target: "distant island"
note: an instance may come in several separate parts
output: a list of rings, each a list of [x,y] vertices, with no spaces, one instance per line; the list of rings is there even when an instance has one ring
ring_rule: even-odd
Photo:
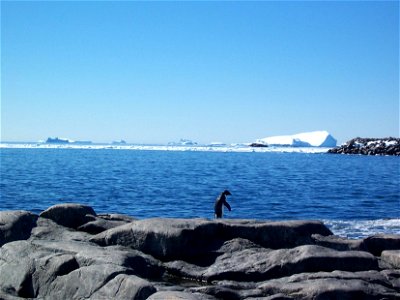
[[[63,138],[59,138],[57,137],[53,138],[49,137],[46,141],[45,143],[52,144],[90,144],[93,142],[89,141],[75,141]]]
[[[128,143],[124,140],[119,140],[121,141],[112,141],[112,145],[125,145]]]
[[[62,144],[67,144],[71,142],[67,139],[59,138],[57,137],[53,138],[49,137],[46,141],[45,143]]]
[[[169,142],[168,145],[171,146],[194,146],[198,145],[198,143],[188,139],[180,139],[180,141],[178,142]]]

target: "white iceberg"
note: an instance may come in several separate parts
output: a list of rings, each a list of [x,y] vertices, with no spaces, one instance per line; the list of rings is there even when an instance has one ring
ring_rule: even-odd
[[[271,146],[278,146],[301,147],[336,147],[337,141],[331,134],[326,131],[313,131],[315,132],[298,133],[300,134],[291,135],[275,136],[263,138],[256,141],[258,143],[265,144]]]

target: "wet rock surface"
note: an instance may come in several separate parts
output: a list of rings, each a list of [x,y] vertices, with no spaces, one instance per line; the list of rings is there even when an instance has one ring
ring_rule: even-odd
[[[350,240],[335,236],[320,222],[308,221],[266,222],[249,220],[165,219],[161,218],[138,220],[122,215],[96,215],[92,208],[74,204],[62,204],[50,208],[38,216],[28,212],[0,212],[0,236],[3,244],[0,248],[0,299],[189,299],[209,300],[218,299],[400,299],[400,235],[379,235],[357,240]]]
[[[350,154],[373,155],[389,155],[400,156],[400,138],[395,138],[391,137],[387,138],[362,138],[358,137],[353,139],[338,147],[328,150],[328,153],[339,154]]]

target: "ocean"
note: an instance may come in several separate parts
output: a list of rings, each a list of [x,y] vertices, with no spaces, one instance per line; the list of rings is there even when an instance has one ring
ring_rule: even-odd
[[[171,147],[161,150],[157,148],[91,147],[68,148],[64,147],[8,147],[3,145],[0,149],[0,210],[26,210],[39,213],[53,204],[69,202],[80,203],[92,206],[97,213],[122,213],[138,218],[164,217],[173,218],[213,218],[213,204],[218,195],[227,188],[232,194],[228,199],[233,211],[224,210],[224,218],[270,220],[297,220],[306,219],[321,220],[336,234],[351,238],[358,238],[380,233],[400,233],[400,161],[399,157],[379,156],[353,156],[328,154],[317,151],[298,151],[290,153],[283,151],[215,151],[211,149],[190,151],[190,147],[183,149]]]

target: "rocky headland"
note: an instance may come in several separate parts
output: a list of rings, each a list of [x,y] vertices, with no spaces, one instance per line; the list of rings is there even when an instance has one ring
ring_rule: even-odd
[[[333,235],[325,225],[318,221],[297,221],[275,222],[248,220],[169,219],[161,218],[139,220],[120,214],[98,214],[90,207],[77,204],[60,204],[49,208],[38,215],[25,211],[0,211],[0,299],[147,299],[151,300],[180,299],[197,300],[234,299],[400,299],[400,235],[379,235],[357,240],[350,240]]]
[[[389,155],[400,156],[400,138],[395,138],[391,137],[387,138],[362,138],[358,137],[353,139],[338,147],[328,150],[328,153],[341,154],[350,154],[373,155]]]

